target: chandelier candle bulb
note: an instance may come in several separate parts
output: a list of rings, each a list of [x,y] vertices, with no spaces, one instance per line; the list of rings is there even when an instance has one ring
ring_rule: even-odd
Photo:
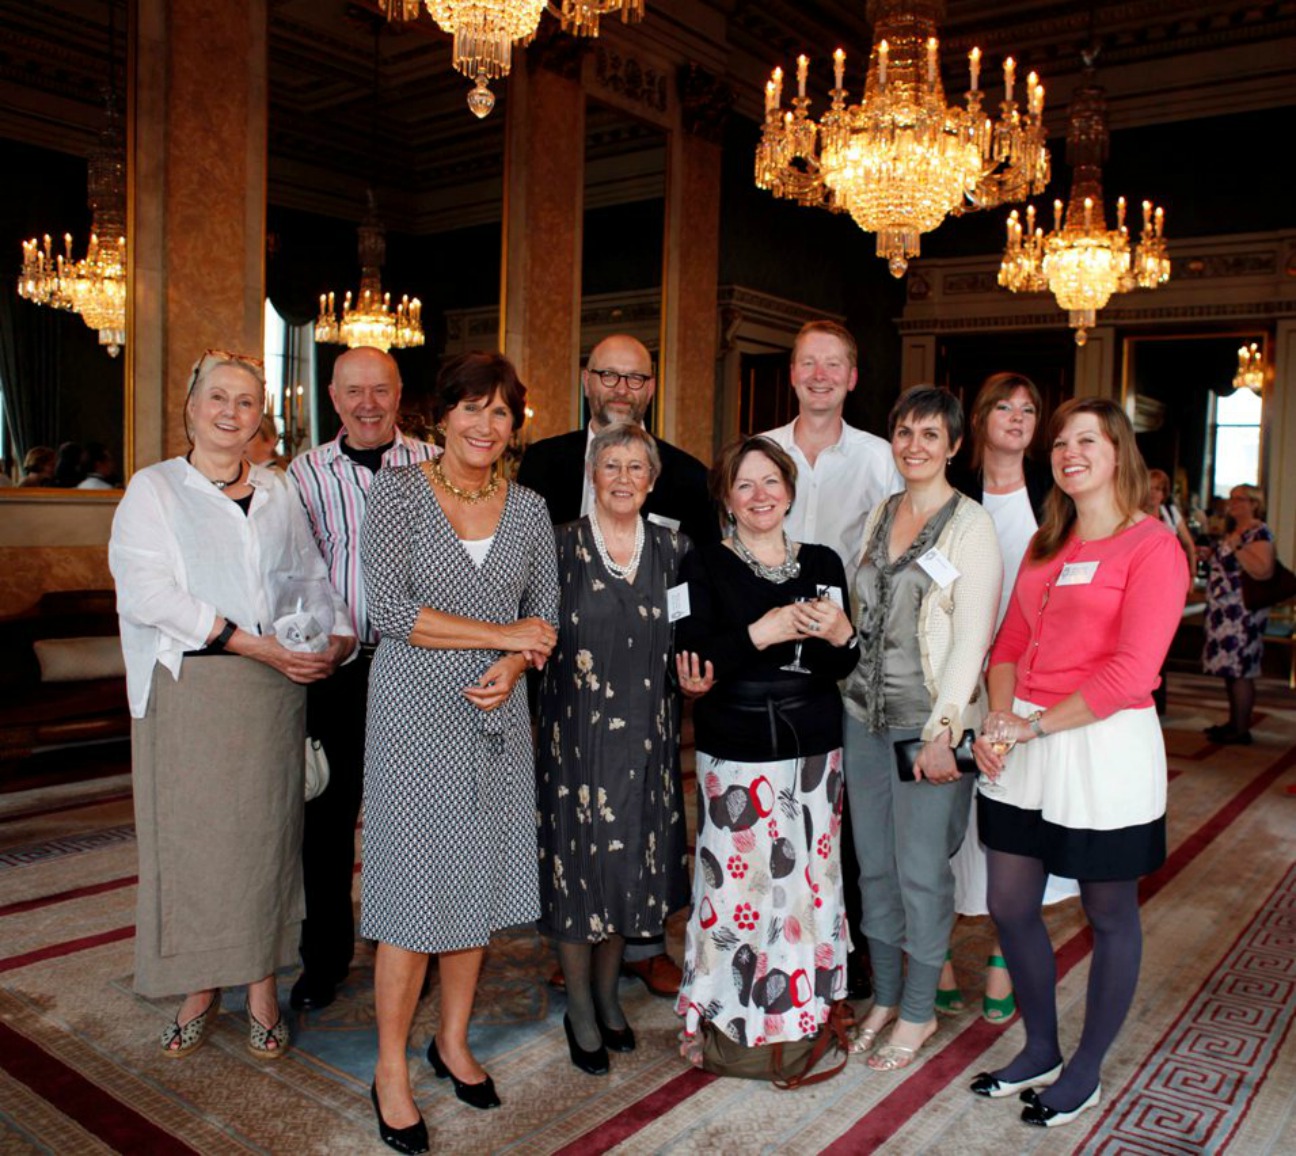
[[[1117,199],[1117,222],[1118,230],[1125,231],[1125,224],[1127,205],[1126,198],[1122,196]]]
[[[938,43],[935,37],[930,37],[927,42],[927,80],[929,88],[934,90],[937,84],[938,68]]]
[[[1015,78],[1015,62],[1012,57],[1006,57],[1004,65],[1005,103],[1011,104],[1013,99],[1013,93]]]
[[[889,46],[887,41],[884,39],[878,43],[878,84],[879,88],[884,89],[886,85],[887,69],[889,50]]]
[[[981,51],[978,47],[974,47],[969,53],[970,81],[970,92],[975,93],[979,91],[979,83]]]
[[[1084,228],[1086,232],[1090,231],[1092,227],[1093,201],[1092,198],[1086,197],[1084,201]]]
[[[834,53],[834,85],[836,90],[842,90],[843,88],[845,61],[845,53],[841,48],[837,48]]]
[[[805,100],[806,92],[806,86],[808,74],[808,57],[803,54],[797,57],[797,71],[798,97]]]
[[[784,74],[781,66],[775,68],[772,77],[774,85],[774,104],[776,108],[781,105],[782,87]]]
[[[1058,232],[1061,230],[1063,217],[1063,202],[1059,199],[1055,199],[1053,206],[1054,210],[1053,231]]]

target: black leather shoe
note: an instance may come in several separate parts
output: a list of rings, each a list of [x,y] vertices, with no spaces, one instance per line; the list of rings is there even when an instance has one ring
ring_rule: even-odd
[[[609,1071],[609,1062],[607,1048],[601,1044],[597,1050],[589,1051],[581,1048],[576,1039],[569,1017],[564,1015],[563,1022],[572,1063],[579,1069],[591,1075],[606,1075]]]
[[[299,1011],[319,1010],[328,1007],[336,1000],[337,983],[321,980],[304,971],[292,987],[290,995],[290,1005],[292,1009]]]
[[[438,1079],[451,1078],[458,1099],[475,1109],[488,1110],[501,1106],[501,1102],[497,1094],[491,1077],[487,1076],[483,1082],[472,1084],[464,1083],[454,1076],[441,1059],[434,1036],[429,1044],[427,1056]]]
[[[380,1137],[384,1143],[398,1152],[406,1154],[415,1154],[426,1153],[430,1150],[428,1130],[421,1116],[417,1123],[403,1128],[394,1128],[387,1124],[383,1117],[376,1092],[376,1084],[371,1084],[371,1097],[378,1124]]]
[[[629,1053],[634,1051],[636,1046],[636,1039],[632,1028],[628,1025],[621,1029],[611,1029],[603,1021],[601,1017],[596,1015],[596,1020],[601,1039],[604,1046],[608,1051],[620,1053]]]
[[[1046,1106],[1037,1098],[1022,1109],[1021,1118],[1027,1124],[1045,1127],[1052,1127],[1064,1125],[1072,1121],[1086,1110],[1099,1104],[1101,1100],[1101,1084],[1099,1084],[1085,1101],[1072,1110],[1064,1111]]]
[[[1017,1093],[1049,1086],[1056,1082],[1062,1072],[1062,1065],[1060,1061],[1055,1067],[1038,1075],[1017,1081],[1008,1081],[986,1072],[979,1073],[970,1085],[970,1089],[974,1094],[991,1098],[1005,1098]],[[1023,1094],[1023,1102],[1029,1102]]]

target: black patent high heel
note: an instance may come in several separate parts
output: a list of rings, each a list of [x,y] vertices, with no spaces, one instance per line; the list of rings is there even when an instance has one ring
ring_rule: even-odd
[[[440,1057],[435,1036],[429,1044],[427,1056],[437,1078],[441,1079],[450,1078],[453,1083],[457,1098],[475,1109],[487,1110],[501,1106],[501,1102],[496,1092],[492,1078],[488,1075],[484,1081],[476,1084],[468,1084],[458,1079],[448,1068]]]
[[[387,1124],[383,1117],[376,1091],[376,1082],[371,1085],[371,1098],[377,1119],[380,1137],[384,1143],[396,1151],[411,1156],[429,1152],[430,1148],[428,1131],[425,1123],[421,1116],[416,1124],[401,1128],[395,1128]]]
[[[601,1044],[597,1049],[587,1051],[578,1044],[569,1016],[564,1015],[563,1022],[569,1048],[570,1057],[574,1066],[590,1075],[606,1075],[609,1071],[609,1064],[607,1048]]]
[[[596,1012],[596,1022],[603,1045],[609,1052],[630,1053],[634,1051],[636,1046],[636,1038],[633,1030],[628,1024],[622,1029],[611,1029]]]

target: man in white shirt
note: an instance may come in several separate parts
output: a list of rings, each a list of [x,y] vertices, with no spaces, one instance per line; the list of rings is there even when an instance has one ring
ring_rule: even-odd
[[[858,378],[856,342],[848,330],[833,321],[817,320],[803,325],[793,345],[790,380],[799,402],[798,416],[790,423],[764,434],[788,451],[798,468],[795,502],[785,524],[788,535],[793,540],[830,546],[839,554],[850,578],[859,559],[866,517],[876,503],[903,486],[886,440],[847,424],[842,417],[847,395],[855,388]]]
[[[361,801],[369,671],[378,638],[369,622],[360,557],[360,537],[370,484],[379,468],[412,464],[436,456],[435,446],[403,435],[397,427],[402,381],[394,358],[377,348],[361,347],[345,351],[337,360],[328,392],[344,428],[335,439],[295,458],[288,468],[334,585],[348,605],[359,646],[355,660],[308,689],[308,733],[322,744],[330,765],[330,782],[325,791],[306,805],[302,860],[307,910],[300,943],[304,970],[291,991],[290,1004],[296,1011],[328,1007],[348,972],[353,953],[355,932],[352,899],[356,823]]]
[[[790,378],[799,403],[798,416],[790,423],[764,434],[788,451],[797,466],[796,500],[784,524],[790,540],[825,545],[838,552],[850,583],[863,547],[864,526],[871,508],[904,485],[895,467],[889,441],[846,424],[842,416],[847,395],[855,388],[858,378],[858,346],[849,331],[835,321],[817,320],[804,324],[793,345]],[[845,900],[852,927],[860,927],[859,874],[848,810],[843,811],[842,847]],[[848,993],[851,998],[865,998],[870,992],[861,947],[851,954],[848,972]]]

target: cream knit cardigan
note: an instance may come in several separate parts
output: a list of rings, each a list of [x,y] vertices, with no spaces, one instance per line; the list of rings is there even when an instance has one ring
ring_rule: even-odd
[[[926,686],[934,707],[921,735],[928,742],[949,727],[952,745],[956,745],[966,727],[979,728],[986,712],[982,680],[983,662],[993,637],[1003,577],[1002,555],[992,519],[979,503],[960,493],[958,505],[935,545],[960,574],[944,590],[933,584],[921,600],[918,617],[918,638]],[[885,506],[885,499],[872,509],[864,530],[865,550]]]

